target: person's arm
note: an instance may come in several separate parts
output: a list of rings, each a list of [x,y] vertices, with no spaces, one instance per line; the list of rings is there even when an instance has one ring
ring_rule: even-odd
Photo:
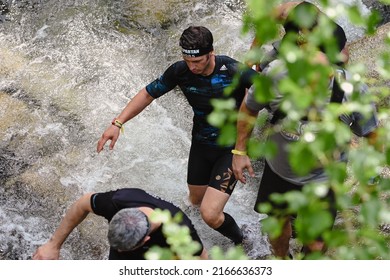
[[[146,88],[142,88],[137,94],[127,105],[116,119],[123,124],[130,120],[144,110],[154,99],[146,90]],[[103,150],[104,146],[108,140],[112,140],[109,146],[110,151],[114,148],[116,142],[120,134],[120,128],[114,125],[110,125],[104,132],[98,142],[97,147],[97,151],[98,153]]]
[[[239,111],[239,117],[237,123],[237,135],[235,147],[235,151],[246,153],[248,140],[253,130],[254,125],[258,112],[254,112],[248,109],[246,105],[244,100],[241,105]],[[246,179],[242,172],[247,169],[250,176],[254,178],[254,171],[252,167],[250,159],[247,155],[243,154],[233,154],[233,159],[232,166],[235,177],[242,183],[246,183]]]
[[[91,197],[93,193],[89,193],[84,195],[71,205],[71,206],[67,211],[65,215],[60,224],[53,234],[49,241],[38,248],[33,255],[33,260],[52,260],[59,259],[60,251],[62,245],[74,228],[82,222],[92,210],[90,202]]]

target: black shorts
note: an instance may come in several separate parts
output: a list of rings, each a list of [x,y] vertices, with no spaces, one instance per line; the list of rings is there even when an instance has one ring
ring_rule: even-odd
[[[187,183],[191,185],[207,185],[230,195],[234,189],[237,181],[232,171],[232,157],[231,148],[225,148],[211,147],[207,145],[200,144],[192,142],[190,151],[188,164]]]
[[[254,208],[255,211],[260,213],[258,207],[260,203],[266,202],[270,203],[272,207],[272,215],[277,215],[285,209],[287,208],[287,204],[277,204],[271,200],[270,196],[274,193],[282,194],[286,193],[290,191],[301,191],[304,185],[298,185],[285,180],[271,170],[266,160],[264,169],[258,192],[258,194]],[[327,195],[324,199],[328,201],[329,205],[329,210],[335,219],[337,211],[335,204],[335,196],[334,191],[330,190]]]

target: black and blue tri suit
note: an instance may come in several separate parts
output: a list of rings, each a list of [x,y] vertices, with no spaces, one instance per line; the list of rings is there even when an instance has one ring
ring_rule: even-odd
[[[216,142],[219,135],[219,129],[209,124],[207,120],[208,116],[213,110],[210,99],[224,99],[233,97],[236,102],[236,108],[239,107],[245,95],[246,91],[252,84],[252,77],[258,73],[229,57],[220,55],[215,57],[215,67],[213,73],[208,76],[198,75],[191,72],[185,61],[179,61],[173,64],[164,72],[162,76],[146,86],[147,93],[154,98],[158,98],[178,86],[185,96],[193,110],[194,115],[193,120],[192,137],[192,141],[188,165],[187,183],[193,185],[208,185],[230,195],[234,188],[236,181],[231,170],[232,158],[231,150],[232,146],[226,147],[222,147]],[[234,79],[238,79],[237,85],[230,96],[226,96],[225,89],[232,84]]]

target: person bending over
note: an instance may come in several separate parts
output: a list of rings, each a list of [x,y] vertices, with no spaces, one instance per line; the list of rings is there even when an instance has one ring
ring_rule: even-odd
[[[85,219],[89,213],[93,213],[97,215],[105,217],[109,223],[108,234],[108,241],[110,245],[109,260],[143,260],[145,254],[151,246],[156,245],[163,248],[170,248],[162,231],[162,224],[150,221],[150,217],[156,209],[168,210],[173,218],[177,213],[181,213],[182,217],[180,224],[189,228],[191,236],[194,242],[198,242],[201,246],[200,250],[195,254],[201,259],[207,259],[208,255],[192,223],[186,214],[177,207],[171,203],[151,195],[141,189],[135,188],[125,188],[113,191],[94,193],[87,193],[73,203],[66,213],[60,224],[48,242],[39,247],[33,255],[33,260],[55,260],[60,258],[60,250],[63,244],[73,229]]]

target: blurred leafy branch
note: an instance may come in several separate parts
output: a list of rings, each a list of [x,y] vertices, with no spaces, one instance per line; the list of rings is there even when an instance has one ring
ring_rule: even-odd
[[[333,58],[338,55],[332,45],[332,34],[327,27],[328,22],[320,20],[319,25],[310,35],[313,45],[303,51],[292,42],[281,48],[278,58],[284,61],[288,66],[288,76],[278,84],[278,90],[285,94],[281,107],[288,117],[284,119],[285,125],[294,125],[305,115],[311,120],[321,119],[321,122],[314,122],[304,136],[289,148],[289,160],[297,174],[306,174],[320,162],[329,176],[329,182],[325,184],[305,187],[302,192],[290,192],[284,195],[273,196],[276,203],[288,202],[289,213],[298,213],[300,218],[295,221],[298,242],[306,245],[320,236],[325,240],[328,250],[327,255],[313,254],[306,257],[316,259],[390,259],[389,236],[390,211],[389,207],[390,189],[389,179],[386,174],[390,157],[389,141],[390,133],[388,121],[389,115],[388,103],[389,87],[382,84],[390,78],[390,36],[382,43],[388,46],[377,58],[376,69],[380,76],[376,81],[366,79],[367,69],[363,62],[349,63],[345,68],[352,73],[353,81],[343,84],[346,89],[359,87],[363,82],[369,85],[369,94],[364,99],[353,95],[350,103],[324,105],[324,92],[327,92],[328,80],[326,67],[313,66],[310,61],[321,42],[325,43],[327,56]],[[253,32],[257,41],[264,45],[279,39],[283,33],[278,27],[280,22],[274,14],[274,8],[281,2],[273,0],[267,1],[249,0],[247,12],[243,18],[243,34]],[[368,104],[375,102],[379,114],[380,124],[375,147],[364,138],[358,138],[351,133],[350,129],[339,121],[339,115],[358,111],[365,115],[369,113]],[[376,33],[376,25],[380,18],[376,10],[364,16],[358,6],[338,4],[323,0],[319,4],[328,16],[347,15],[351,23],[364,29],[367,37]],[[211,123],[221,128],[222,133],[219,140],[221,144],[234,144],[236,132],[234,122],[240,117],[234,109],[231,101],[214,100],[214,111],[208,119]],[[260,114],[255,125],[263,129],[260,134],[253,134],[248,144],[248,152],[252,159],[256,160],[275,154],[275,144],[264,139],[264,134],[275,132],[267,124],[268,120],[267,115]],[[334,190],[339,211],[333,230],[325,230],[332,221],[328,212],[324,210],[319,199],[330,187]],[[254,82],[257,101],[266,103],[274,98],[270,79],[259,75]],[[273,218],[268,218],[262,221],[262,230],[271,236],[280,234],[281,222]],[[246,61],[260,61],[265,55],[264,48],[258,47],[250,50],[246,56]],[[349,163],[337,162],[337,154],[344,149],[349,151]],[[260,210],[266,214],[270,209],[271,205],[264,205]],[[303,23],[308,19],[302,18]]]

